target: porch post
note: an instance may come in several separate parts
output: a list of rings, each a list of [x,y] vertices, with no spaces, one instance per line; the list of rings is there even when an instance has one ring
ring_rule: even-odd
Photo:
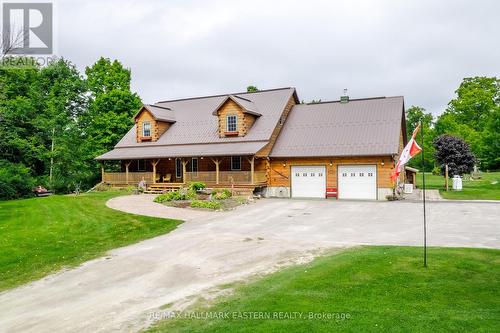
[[[254,156],[250,157],[252,158],[248,158],[246,159],[250,162],[251,176],[251,183],[253,186],[254,182]]]
[[[151,162],[153,169],[153,183],[156,183],[156,167],[157,165],[160,161],[160,159],[156,160],[157,161],[152,160]]]
[[[215,164],[216,168],[216,184],[219,184],[219,169],[220,159],[218,158],[212,158],[212,160]]]
[[[105,174],[104,161],[102,161],[101,164],[101,181],[104,182],[105,178]]]
[[[125,163],[126,171],[126,183],[128,186],[129,182],[129,166],[132,162],[133,161],[129,161]]]
[[[219,164],[220,166],[220,161],[217,157],[216,162],[216,184],[219,184],[219,175],[220,169]]]
[[[183,183],[186,184],[186,166],[188,162],[187,160],[183,159],[181,161],[182,165],[183,175]]]

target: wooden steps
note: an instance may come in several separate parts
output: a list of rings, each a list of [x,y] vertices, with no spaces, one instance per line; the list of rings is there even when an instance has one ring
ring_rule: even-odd
[[[148,186],[146,191],[143,193],[152,194],[160,194],[168,192],[172,192],[177,190],[183,186],[183,184],[181,183],[155,183]]]

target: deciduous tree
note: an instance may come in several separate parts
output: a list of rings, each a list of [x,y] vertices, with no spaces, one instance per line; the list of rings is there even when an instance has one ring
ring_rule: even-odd
[[[474,155],[471,151],[469,146],[463,139],[449,135],[442,135],[435,139],[434,143],[436,151],[435,154],[436,159],[440,166],[442,174],[444,175],[445,165],[448,165],[450,176],[466,174],[472,172],[476,160]]]

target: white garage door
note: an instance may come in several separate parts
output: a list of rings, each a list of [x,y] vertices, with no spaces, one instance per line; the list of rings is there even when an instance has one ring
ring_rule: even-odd
[[[339,199],[370,199],[377,200],[377,190],[376,181],[377,177],[376,172],[376,165],[338,165],[338,195]]]
[[[291,166],[291,173],[292,176],[291,181],[291,189],[292,197],[325,198],[326,190],[326,175],[324,166]]]

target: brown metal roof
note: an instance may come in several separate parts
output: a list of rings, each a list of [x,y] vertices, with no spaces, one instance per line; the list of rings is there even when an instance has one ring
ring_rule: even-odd
[[[265,141],[258,141],[254,142],[219,143],[211,144],[174,145],[172,145],[116,148],[96,158],[96,160],[111,160],[134,159],[147,159],[173,157],[220,156],[237,155],[242,156],[249,155],[253,155],[265,146],[269,142]]]
[[[338,101],[313,104],[300,104],[293,107],[277,140],[270,155],[272,157],[302,157],[325,156],[348,156],[393,155],[398,153],[400,136],[402,125],[404,109],[403,96],[352,100],[347,103],[342,103]]]
[[[245,137],[219,137],[218,128],[218,119],[211,114],[221,102],[227,99],[229,95],[221,95],[160,102],[155,104],[159,113],[163,112],[169,114],[173,112],[176,122],[155,142],[145,142],[137,143],[136,138],[136,129],[134,125],[114,148],[156,146],[186,144],[216,143],[231,142],[244,142],[270,140],[273,131],[276,126],[287,103],[292,95],[296,99],[295,88],[283,88],[281,89],[265,90],[252,93],[243,93],[233,94],[251,101],[251,105],[261,116],[257,118],[251,129]],[[245,103],[241,99],[239,103]],[[161,117],[157,113],[156,117]],[[168,110],[160,108],[168,108]]]
[[[240,106],[243,110],[243,112],[251,114],[255,116],[260,117],[261,115],[257,110],[257,108],[254,103],[250,100],[237,95],[230,95],[226,97],[228,98],[223,99],[219,105],[216,108],[212,114],[217,116],[218,111],[225,102],[226,104],[227,100],[231,100]]]
[[[144,104],[134,117],[134,120],[139,115],[143,108],[144,108],[151,113],[154,119],[171,123],[175,123],[176,122],[175,117],[173,110],[167,107],[161,107],[153,105],[145,104]]]

